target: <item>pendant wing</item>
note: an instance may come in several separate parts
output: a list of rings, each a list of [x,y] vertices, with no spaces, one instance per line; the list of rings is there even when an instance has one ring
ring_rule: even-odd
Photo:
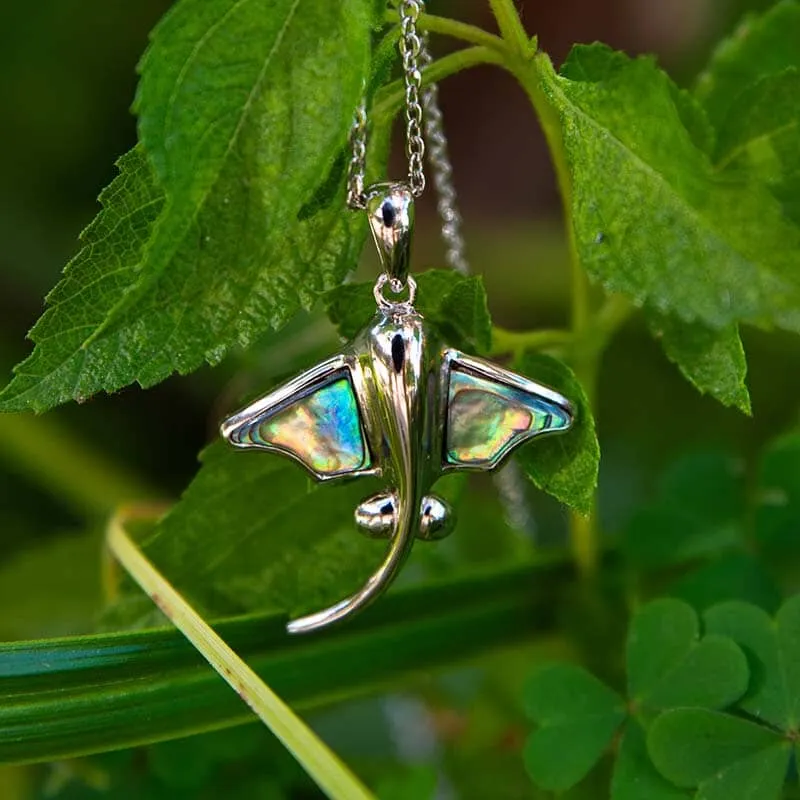
[[[493,470],[518,446],[534,437],[564,431],[570,428],[574,420],[574,411],[569,401],[554,390],[486,361],[454,351],[445,353],[446,377],[443,461],[443,469]]]
[[[357,399],[349,367],[340,355],[324,362],[285,384],[234,414],[223,422],[221,428],[222,435],[233,445],[242,448],[254,448],[283,454],[299,462],[319,481],[350,475],[372,473],[372,460],[362,422]]]

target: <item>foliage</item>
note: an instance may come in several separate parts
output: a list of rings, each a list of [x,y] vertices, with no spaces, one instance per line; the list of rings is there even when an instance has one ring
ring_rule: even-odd
[[[352,510],[370,490],[364,482],[320,486],[285,459],[233,452],[216,441],[202,450],[199,470],[176,504],[136,533],[147,555],[284,697],[307,708],[409,684],[424,699],[445,754],[418,769],[396,753],[379,765],[343,744],[347,756],[387,798],[432,796],[445,765],[465,798],[491,787],[502,800],[502,772],[564,796],[639,800],[779,798],[788,779],[798,733],[800,599],[793,597],[800,554],[800,435],[769,428],[753,447],[705,448],[669,461],[656,492],[603,540],[597,506],[599,389],[618,380],[600,375],[611,342],[633,316],[699,393],[759,419],[759,404],[750,398],[743,334],[800,333],[800,2],[781,0],[720,43],[691,89],[682,88],[650,57],[631,58],[602,44],[576,45],[559,70],[526,32],[511,0],[489,0],[500,35],[424,13],[419,24],[469,44],[425,68],[437,81],[476,64],[496,63],[520,81],[543,128],[562,192],[571,269],[572,317],[568,329],[509,331],[494,325],[483,279],[434,268],[418,273],[419,307],[434,334],[451,346],[496,359],[568,396],[577,409],[571,432],[525,446],[501,485],[504,507],[486,482],[446,478],[439,487],[461,514],[458,534],[446,543],[416,547],[400,585],[356,622],[318,638],[286,640],[284,618],[334,602],[362,582],[386,545],[353,535]],[[251,391],[235,379],[226,393],[218,376],[253,371],[262,390],[356,334],[374,311],[371,282],[352,280],[367,227],[345,204],[348,129],[365,88],[371,112],[370,173],[383,180],[392,122],[403,100],[402,81],[392,81],[398,14],[376,0],[179,0],[157,25],[141,64],[135,105],[140,142],[117,162],[119,174],[100,196],[101,209],[30,334],[34,347],[0,395],[0,456],[59,491],[89,529],[124,496],[156,494],[131,471],[84,453],[49,418],[41,423],[9,412],[36,412],[219,365],[210,382],[226,410]],[[120,796],[212,796],[241,772],[241,796],[290,797],[310,790],[291,763],[245,728],[154,746],[155,742],[245,722],[248,712],[126,578],[106,569],[105,632],[0,645],[0,762],[41,761],[148,744],[143,772],[134,759],[110,754],[97,761]],[[89,532],[80,541],[48,543],[7,568],[9,598],[34,576],[56,575],[98,538]],[[532,541],[529,516],[504,518],[504,509],[525,507],[529,483],[536,486],[537,519],[560,525],[543,493],[568,507],[567,535],[553,534],[554,556]],[[684,420],[692,415],[642,380],[619,394]],[[422,672],[476,658],[463,681]],[[95,602],[88,591],[60,609],[64,617]],[[48,459],[26,457],[25,442],[46,443]],[[628,478],[604,472],[601,480],[627,494]],[[624,612],[632,612],[624,652],[616,627]],[[183,782],[179,765],[191,757],[204,763]],[[69,779],[63,796],[88,797]],[[719,408],[720,438],[733,417]],[[252,755],[265,747],[273,773]],[[49,466],[51,454],[62,454],[67,469]]]
[[[526,763],[534,781],[545,787],[564,791],[581,779],[606,749],[621,723],[628,718],[617,746],[611,798],[637,797],[647,785],[647,798],[686,798],[685,788],[697,789],[696,798],[780,798],[786,780],[797,727],[796,698],[797,627],[800,622],[800,598],[794,597],[781,608],[774,621],[761,609],[739,601],[716,605],[704,612],[702,636],[696,612],[683,602],[668,599],[653,601],[634,615],[627,643],[628,702],[588,673],[573,665],[556,665],[534,674],[525,696],[530,713],[539,726],[526,745]]]
[[[701,636],[698,617],[691,607],[679,601],[664,599],[645,606],[634,618],[627,642],[628,700],[624,701],[615,693],[581,668],[565,665],[555,665],[534,675],[525,696],[530,716],[539,725],[526,744],[526,764],[534,780],[545,788],[566,790],[583,778],[607,747],[622,722],[628,720],[621,742],[619,762],[612,781],[614,796],[633,796],[635,786],[643,779],[663,793],[668,791],[645,760],[629,758],[636,745],[624,741],[631,734],[636,740],[652,718],[673,707],[722,708],[731,705],[746,692],[748,677],[747,659],[741,649],[726,637]]]
[[[0,653],[0,667],[6,703],[1,720],[3,761],[56,759],[169,738],[249,721],[251,715],[236,695],[227,688],[176,630],[163,627],[163,620],[143,631],[126,631],[6,645]],[[514,571],[476,571],[451,581],[433,581],[422,587],[408,587],[389,596],[386,602],[364,614],[353,627],[343,629],[321,641],[285,637],[286,614],[278,612],[243,615],[218,621],[215,628],[283,697],[306,708],[319,706],[332,697],[357,696],[408,670],[431,668],[457,657],[466,657],[488,646],[521,637],[531,617],[547,627],[552,616],[547,597],[565,570],[556,567],[535,597],[527,588],[537,570],[531,565],[516,565]],[[35,724],[36,737],[19,737],[18,732]]]
[[[82,400],[101,390],[112,391],[135,381],[149,387],[174,372],[189,373],[206,361],[217,364],[233,344],[247,345],[266,330],[282,325],[302,306],[309,307],[322,291],[341,281],[356,257],[363,238],[353,231],[353,218],[343,210],[342,187],[306,219],[301,213],[320,188],[320,176],[328,176],[340,151],[369,68],[370,1],[354,0],[336,4],[250,2],[237,5],[224,1],[179,3],[162,21],[140,66],[142,78],[136,104],[142,146],[120,159],[120,176],[100,198],[105,208],[85,234],[85,245],[49,298],[49,310],[30,335],[39,346],[4,394],[3,410],[44,410],[69,399]]]

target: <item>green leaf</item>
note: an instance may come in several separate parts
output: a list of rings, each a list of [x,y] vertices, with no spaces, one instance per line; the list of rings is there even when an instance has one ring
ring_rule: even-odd
[[[101,602],[101,588],[98,576],[101,566],[102,541],[99,533],[66,533],[49,538],[37,546],[29,546],[24,550],[4,559],[0,572],[0,607],[14,610],[0,618],[0,641],[12,641],[16,639],[61,635],[92,629],[96,611]]]
[[[665,504],[679,505],[694,518],[710,526],[729,525],[735,523],[745,512],[745,485],[744,481],[745,465],[741,459],[728,453],[713,451],[689,452],[671,463],[660,479],[659,490],[660,497]]]
[[[695,798],[707,800],[770,800],[779,798],[789,763],[790,745],[776,732],[740,718],[710,710],[685,708],[666,711],[655,720],[648,734],[648,750],[655,766],[664,776],[677,785],[687,787],[700,786]]]
[[[717,135],[704,109],[691,92],[671,84],[671,90],[673,101],[682,122],[696,147],[709,156],[713,155]]]
[[[205,255],[226,271],[246,271],[257,277],[260,264],[272,263],[287,227],[296,223],[297,217],[340,151],[369,72],[372,4],[367,0],[347,0],[338,4],[292,0],[246,0],[232,4],[227,0],[182,0],[167,13],[152,34],[152,43],[141,64],[142,78],[136,99],[140,137],[169,200],[148,248],[148,265],[138,285],[110,315],[108,326],[151,290],[181,250]],[[253,287],[266,316],[283,320],[302,303],[308,278],[293,271],[281,274],[279,264],[274,264],[272,279],[261,291]]]
[[[353,117],[351,101],[368,69],[371,3],[348,0],[334,8],[319,2],[300,3],[296,0],[243,0],[235,4],[219,0],[179,0],[151,33],[151,44],[140,65],[141,79],[135,104],[142,141],[172,202],[186,202],[194,212],[213,192],[228,162],[242,155],[252,160],[257,153],[268,158],[266,166],[273,178],[280,178],[282,165],[298,177],[309,174],[320,165],[313,150],[328,137],[334,138],[340,121]],[[313,42],[318,52],[306,54],[299,50]],[[315,74],[322,62],[326,67],[324,79]],[[317,183],[318,173],[303,182],[307,186]],[[287,149],[289,137],[297,137],[292,150]],[[314,101],[315,108],[305,108],[302,101]],[[264,184],[263,191],[274,192],[274,187]],[[323,118],[333,130],[324,130]]]
[[[800,158],[796,146],[800,124],[800,72],[794,67],[782,73],[766,76],[746,88],[720,128],[715,160],[724,164],[734,163],[740,158],[747,156],[747,166],[754,167],[766,182],[774,182],[785,176],[794,175],[800,170]]]
[[[758,542],[766,551],[782,557],[786,552],[797,551],[799,542],[797,532],[800,527],[800,433],[791,433],[778,439],[769,446],[763,455],[759,469],[759,488],[755,519],[755,531]]]
[[[589,673],[577,666],[557,664],[542,669],[533,676],[525,691],[524,698],[527,714],[539,725],[526,742],[524,753],[525,764],[530,775],[537,785],[553,791],[564,791],[579,782],[600,758],[626,714],[624,702],[620,697]]]
[[[730,325],[718,330],[698,324],[686,324],[672,317],[653,313],[648,315],[648,322],[652,333],[661,343],[668,358],[677,365],[684,376],[703,394],[707,393],[726,405],[735,407],[747,414],[751,413],[750,398],[746,383],[747,363],[737,325]]]
[[[679,665],[687,653],[698,642],[700,633],[698,616],[690,606],[675,600],[663,599],[651,602],[641,608],[632,619],[627,640],[628,691],[631,698],[638,699],[644,697],[661,681],[663,676]]]
[[[737,523],[728,521],[724,524],[712,526],[678,507],[665,504],[644,507],[635,513],[624,529],[623,550],[629,561],[639,569],[655,569],[704,557],[714,556],[741,543],[741,532]]]
[[[216,364],[232,346],[247,345],[270,328],[281,326],[301,307],[309,308],[322,293],[339,283],[355,263],[365,231],[363,220],[345,209],[341,153],[369,65],[370,1],[348,0],[344,3],[249,0],[234,4],[224,0],[183,0],[163,19],[146,59],[138,104],[141,132],[156,171],[137,149],[120,161],[121,176],[102,194],[103,210],[85,235],[85,244],[48,300],[49,308],[30,334],[37,347],[0,397],[0,410],[45,409],[69,399],[83,399],[101,390],[112,391],[135,381],[149,387],[174,372],[188,373],[205,362]],[[324,186],[330,201],[309,214],[307,205]],[[377,132],[375,151],[385,146],[386,131]]]
[[[580,261],[591,276],[611,292],[619,292],[660,313],[719,330],[742,321],[800,330],[800,290],[795,255],[800,247],[800,232],[785,219],[781,207],[764,186],[743,176],[717,176],[706,152],[697,147],[694,136],[685,126],[685,100],[677,107],[673,82],[649,59],[624,60],[604,45],[578,46],[558,76],[545,55],[536,56],[537,82],[531,91],[546,102],[562,137],[563,156],[571,181],[570,200],[573,231]],[[581,60],[581,71],[574,68],[575,59]]]
[[[360,536],[352,521],[353,510],[370,491],[370,482],[358,481],[335,486],[312,482],[303,470],[288,459],[265,453],[236,451],[219,441],[202,453],[202,467],[180,501],[142,542],[142,548],[172,583],[205,610],[224,615],[257,609],[275,609],[292,612],[313,610],[340,599],[362,584],[382,557],[386,544]]]
[[[515,363],[514,368],[531,379],[556,389],[572,402],[576,410],[576,418],[573,428],[565,434],[533,441],[519,450],[517,458],[522,468],[535,485],[582,514],[590,514],[597,485],[600,451],[590,404],[583,388],[574,373],[562,362],[545,355],[528,353]]]
[[[766,76],[779,74],[792,67],[800,67],[800,52],[796,44],[800,39],[800,4],[795,0],[781,0],[761,16],[751,15],[746,17],[732,36],[718,47],[708,67],[697,81],[696,94],[702,101],[714,126],[721,127],[734,109],[739,113],[747,114],[747,109],[740,101],[740,95],[753,83]]]
[[[677,600],[663,599],[646,604],[634,617],[628,636],[627,653],[629,696],[636,706],[648,710],[684,705],[719,708],[731,705],[747,691],[749,675],[747,660],[738,646],[730,639],[719,636],[700,637],[699,618],[691,607]]]
[[[786,214],[796,225],[800,225],[800,173],[789,176],[779,183],[771,186],[771,190],[781,203]]]
[[[432,766],[420,765],[408,769],[404,773],[383,779],[377,789],[377,796],[382,800],[432,800],[436,797],[438,780],[436,771]]]
[[[747,692],[750,674],[746,656],[732,639],[718,634],[701,637],[700,622],[694,609],[678,600],[664,599],[648,603],[633,617],[627,643],[628,703],[624,703],[617,695],[580,667],[556,665],[545,668],[533,676],[524,698],[528,714],[539,726],[526,743],[525,763],[533,780],[544,788],[561,792],[579,782],[599,759],[621,722],[630,714],[612,779],[612,800],[637,800],[641,797],[669,800],[687,796],[666,783],[651,765],[645,749],[643,728],[660,709],[685,706],[714,709],[730,706]]]
[[[791,747],[788,743],[781,743],[762,750],[724,770],[701,784],[696,795],[697,800],[773,800],[779,800],[784,797],[783,788],[789,763]]]
[[[420,312],[442,338],[445,344],[474,353],[486,353],[491,345],[491,319],[488,311],[486,295],[482,280],[479,276],[465,277],[451,270],[432,270],[414,276],[418,286],[416,305]],[[364,328],[375,313],[375,302],[373,294],[373,283],[345,284],[329,292],[325,300],[328,315],[344,338],[351,339]]]
[[[800,225],[800,156],[796,145],[800,126],[800,57],[797,46],[800,35],[800,5],[794,0],[784,0],[759,17],[747,17],[736,33],[719,47],[709,67],[697,84],[697,94],[703,101],[719,133],[715,156],[719,168],[734,168],[747,170],[765,182],[782,205],[788,217]]]
[[[29,334],[37,346],[32,355],[15,369],[15,379],[0,395],[0,411],[32,409],[42,411],[70,399],[83,400],[107,383],[109,390],[131,381],[134,377],[122,374],[116,343],[108,339],[89,350],[83,347],[86,338],[104,322],[109,307],[123,296],[128,287],[135,283],[143,254],[153,226],[163,206],[164,199],[141,148],[137,147],[118,160],[119,176],[99,195],[103,210],[82,234],[83,248],[66,267],[63,279],[47,297],[48,308]]]
[[[786,602],[778,612],[774,621],[761,609],[743,603],[729,602],[709,609],[704,615],[707,631],[732,638],[747,652],[753,679],[749,691],[739,703],[741,708],[756,719],[794,733],[800,728],[800,595]]]
[[[96,756],[68,764],[66,770],[29,770],[44,775],[44,786],[34,796],[56,796],[65,800],[96,800],[100,794],[115,800],[197,800],[222,796],[227,800],[286,800],[300,796],[316,796],[315,785],[265,726],[248,725],[196,735],[178,740]]]
[[[794,68],[783,73],[765,77],[748,87],[740,96],[721,128],[716,158],[720,167],[731,169],[744,169],[759,176],[783,205],[787,215],[796,222],[800,222],[796,212],[800,197],[800,154],[797,143],[800,132],[800,72]]]
[[[689,454],[675,461],[664,473],[656,501],[636,511],[623,531],[622,549],[628,559],[639,569],[659,568],[703,557],[714,556],[727,549],[740,548],[743,542],[742,520],[745,512],[744,503],[743,469],[739,461],[724,453],[699,452]]]
[[[609,47],[599,43],[592,45],[580,45],[573,47],[568,57],[563,64],[560,71],[561,76],[571,81],[597,83],[615,78],[619,73],[624,73],[628,66],[629,58],[625,53],[613,50]]]
[[[252,713],[175,629],[162,629],[0,645],[0,763],[59,759],[157,741],[253,720]],[[423,587],[399,587],[347,626],[320,637],[291,637],[286,634],[284,613],[254,615],[215,623],[215,629],[282,698],[301,709],[382,686],[412,671],[417,674],[529,637],[533,626],[548,628],[554,623],[552,595],[568,576],[561,566],[545,568],[529,564],[507,569],[478,572]]]
[[[717,559],[688,574],[670,586],[666,593],[670,596],[687,602],[700,612],[704,611],[714,605],[733,600],[745,601],[772,613],[779,607],[782,597],[780,589],[761,561],[753,556],[739,552],[734,552]]]
[[[749,674],[747,660],[739,647],[730,639],[708,635],[688,652],[684,659],[647,693],[642,699],[649,708],[667,708],[681,705],[714,708],[728,706],[744,694],[747,689]]]
[[[637,721],[631,719],[626,727],[615,763],[611,788],[611,800],[686,800],[687,794],[666,781],[655,769],[647,752],[644,731]]]

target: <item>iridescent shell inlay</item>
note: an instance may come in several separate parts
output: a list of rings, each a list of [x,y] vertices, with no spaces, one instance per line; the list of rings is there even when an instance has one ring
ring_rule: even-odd
[[[448,464],[455,466],[491,467],[497,464],[511,449],[522,441],[540,433],[569,429],[571,422],[570,414],[559,405],[536,394],[501,384],[469,372],[452,369],[450,374],[445,457]]]
[[[370,456],[364,440],[355,396],[349,378],[341,377],[250,428],[242,439],[254,444],[271,445],[294,455],[314,471],[327,477],[369,468]]]

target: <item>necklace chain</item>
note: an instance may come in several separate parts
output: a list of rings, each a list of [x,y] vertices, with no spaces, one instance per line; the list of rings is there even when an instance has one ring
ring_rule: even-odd
[[[419,66],[420,57],[423,50],[423,42],[417,31],[417,22],[421,9],[421,3],[417,0],[403,0],[400,6],[401,32],[399,47],[402,58],[405,88],[406,148],[409,165],[409,183],[413,197],[419,197],[424,191],[426,183],[423,164],[425,152],[425,144],[422,133],[423,117],[423,109],[420,97],[422,78]]]
[[[363,100],[356,109],[353,124],[350,131],[349,138],[351,157],[348,168],[348,180],[347,203],[348,207],[354,210],[362,210],[366,207],[365,186],[366,153],[367,149],[367,117],[365,104]]]
[[[444,130],[443,117],[438,98],[438,86],[433,82],[423,91],[422,100],[425,113],[425,131],[428,141],[428,160],[431,166],[433,181],[437,196],[437,209],[442,223],[441,234],[446,250],[446,264],[463,275],[469,274],[470,270],[465,251],[465,243],[462,231],[462,218],[458,208],[457,195],[453,180],[453,170],[449,155],[447,138]],[[433,60],[424,38],[420,59],[424,68]]]
[[[408,183],[413,197],[420,197],[426,186],[424,163],[426,148],[423,129],[429,143],[427,157],[433,173],[433,182],[437,192],[437,208],[442,221],[441,235],[446,247],[446,260],[449,266],[463,274],[469,274],[469,266],[465,256],[465,245],[461,229],[461,217],[457,207],[457,200],[442,113],[438,101],[438,88],[434,83],[421,89],[422,77],[420,67],[427,67],[432,61],[425,35],[417,32],[417,21],[424,7],[423,0],[402,0],[399,7],[401,22],[400,51],[402,58],[405,88],[406,151],[409,165]],[[356,110],[350,134],[351,159],[349,164],[347,201],[350,208],[365,209],[365,178],[368,124],[366,107],[363,102]]]

